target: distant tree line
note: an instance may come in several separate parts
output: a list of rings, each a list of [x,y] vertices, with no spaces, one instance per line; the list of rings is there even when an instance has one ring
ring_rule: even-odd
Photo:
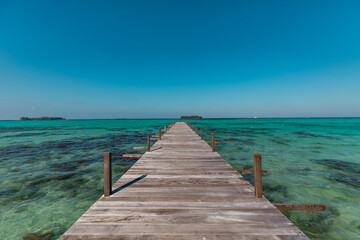
[[[181,116],[181,119],[202,119],[202,116]]]
[[[34,118],[26,117],[21,117],[20,120],[66,120],[65,118],[59,117],[38,117]]]

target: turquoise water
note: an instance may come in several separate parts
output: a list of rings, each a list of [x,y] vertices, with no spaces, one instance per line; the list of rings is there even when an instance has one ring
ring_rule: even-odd
[[[173,121],[169,120],[78,120],[56,121],[0,121],[0,239],[20,239],[25,235],[31,233],[47,233],[47,237],[56,239],[70,227],[103,193],[103,152],[110,151],[114,153],[113,180],[117,180],[135,161],[119,157],[123,153],[140,152],[132,150],[133,146],[143,145],[146,141],[146,132],[156,133],[158,128]],[[219,119],[195,120],[189,121],[204,128],[204,135],[209,141],[212,131],[220,142],[215,148],[233,167],[240,169],[250,169],[253,164],[253,152],[260,152],[263,156],[263,168],[269,171],[263,178],[265,196],[274,203],[320,203],[327,204],[328,210],[324,212],[284,212],[306,235],[313,239],[360,239],[360,119]],[[246,176],[252,182],[252,176]]]

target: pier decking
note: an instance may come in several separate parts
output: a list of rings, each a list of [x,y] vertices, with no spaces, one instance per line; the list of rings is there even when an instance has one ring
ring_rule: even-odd
[[[202,240],[219,239],[308,239],[302,232],[265,198],[255,198],[254,193],[254,187],[238,173],[216,152],[212,152],[212,148],[183,122],[178,122],[151,147],[151,151],[145,153],[112,187],[113,194],[107,198],[103,196],[88,209],[60,239],[178,239],[198,239]]]

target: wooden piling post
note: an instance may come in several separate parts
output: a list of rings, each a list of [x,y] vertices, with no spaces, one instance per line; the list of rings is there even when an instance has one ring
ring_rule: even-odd
[[[150,149],[150,135],[151,134],[147,133],[147,150],[149,153]]]
[[[112,191],[111,192],[112,182],[112,175],[111,158],[111,152],[105,152],[104,155],[104,196],[107,197],[111,195]]]
[[[201,140],[203,140],[203,128],[201,128]]]
[[[214,133],[211,134],[212,138],[212,152],[215,152],[215,142]]]
[[[260,153],[254,153],[254,178],[255,196],[258,198],[262,198],[262,157]]]
[[[159,128],[159,140],[161,140],[161,128]]]

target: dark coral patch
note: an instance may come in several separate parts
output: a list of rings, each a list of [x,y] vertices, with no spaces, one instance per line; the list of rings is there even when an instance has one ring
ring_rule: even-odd
[[[55,234],[52,232],[48,232],[46,233],[29,233],[25,234],[22,238],[22,240],[51,240],[55,239]]]

